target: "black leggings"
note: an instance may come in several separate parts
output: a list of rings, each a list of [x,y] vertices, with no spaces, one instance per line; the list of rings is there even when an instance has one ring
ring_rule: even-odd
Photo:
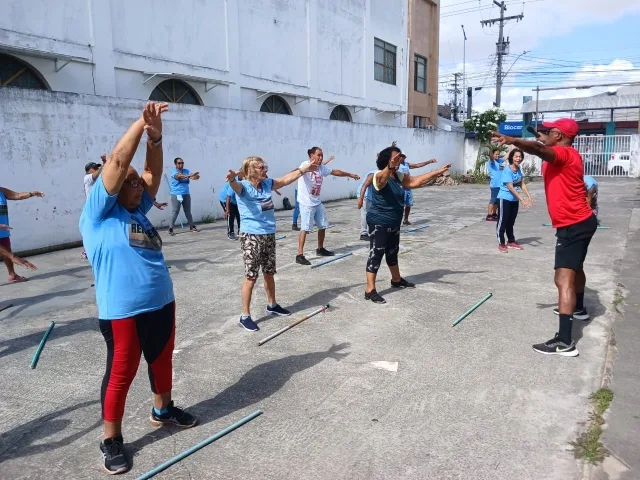
[[[237,222],[238,232],[240,231],[240,216],[237,204],[230,203],[229,213],[228,220],[228,234],[234,233],[234,218]],[[221,206],[226,213],[226,203],[220,202]]]
[[[400,238],[400,227],[388,227],[369,223],[368,225],[370,244],[370,252],[366,267],[366,271],[372,273],[377,273],[380,267],[383,255],[384,255],[388,266],[394,266],[398,264],[398,258]]]
[[[513,229],[518,212],[519,206],[519,201],[511,201],[500,199],[499,202],[499,216],[497,226],[497,234],[498,240],[501,245],[505,245],[505,231],[508,242],[515,242],[514,232]]]

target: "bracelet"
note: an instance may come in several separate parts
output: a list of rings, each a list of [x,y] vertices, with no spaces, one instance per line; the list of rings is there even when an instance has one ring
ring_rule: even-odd
[[[34,195],[33,194],[30,190],[30,192],[28,192],[28,198],[30,198]]]
[[[149,140],[152,146],[155,147],[159,146],[162,142],[163,136],[162,138],[162,134],[159,139],[155,142],[153,142],[150,138]]]

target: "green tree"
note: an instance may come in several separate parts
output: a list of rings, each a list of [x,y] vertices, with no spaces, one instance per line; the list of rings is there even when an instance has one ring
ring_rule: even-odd
[[[465,120],[464,125],[466,131],[475,133],[480,144],[474,172],[478,173],[481,167],[487,162],[489,153],[492,146],[490,142],[491,138],[491,132],[498,129],[498,125],[506,120],[507,116],[503,110],[498,108],[491,108],[479,114],[475,114],[469,119]],[[501,150],[506,151],[508,147],[502,147]]]

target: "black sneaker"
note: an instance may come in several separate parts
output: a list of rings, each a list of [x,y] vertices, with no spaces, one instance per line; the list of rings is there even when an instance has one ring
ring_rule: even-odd
[[[100,444],[100,450],[101,450],[104,462],[104,468],[108,474],[113,475],[125,473],[130,469],[130,465],[124,453],[123,438],[121,435],[113,438],[104,439]]]
[[[283,308],[278,304],[276,303],[274,307],[267,306],[266,309],[266,313],[274,315],[283,316],[290,316],[291,312]]]
[[[190,231],[193,232],[199,232],[199,231],[195,225],[193,225],[192,227],[191,225]]]
[[[591,318],[590,317],[586,309],[587,308],[584,308],[580,310],[575,310],[572,316],[574,319],[582,321],[587,321]],[[559,315],[559,310],[560,309],[556,308],[554,310],[554,314]]]
[[[296,258],[296,263],[303,265],[311,265],[311,262],[306,259],[304,255],[297,255]]]
[[[539,353],[549,355],[558,355],[570,357],[577,357],[579,354],[574,341],[569,345],[559,340],[557,332],[553,339],[552,339],[540,344],[533,345],[534,350]]]
[[[412,283],[407,281],[403,278],[401,277],[400,281],[397,282],[391,281],[391,286],[395,288],[414,288],[417,286],[416,285]]]
[[[336,255],[332,252],[327,250],[323,247],[324,248],[320,248],[316,249],[316,254],[320,256],[332,256]]]
[[[384,304],[386,303],[386,301],[375,289],[370,292],[369,293],[365,292],[365,299],[367,300],[371,300],[373,303]]]
[[[300,231],[300,226],[299,228],[297,224],[292,224],[292,230],[295,231]]]
[[[370,239],[370,237],[369,236],[365,234],[361,234],[360,236],[360,240],[365,241],[369,241]]]
[[[239,325],[249,331],[258,331],[259,329],[258,325],[250,318],[252,317],[244,317],[246,318],[241,317],[239,321]]]
[[[193,427],[197,423],[197,419],[195,416],[180,408],[175,406],[172,400],[167,407],[168,412],[160,415],[156,414],[155,410],[152,406],[150,421],[153,426],[158,427],[165,425],[168,425],[185,429]]]
[[[173,228],[169,228],[168,232],[169,234],[169,235],[173,236],[175,235],[174,230]]]
[[[238,237],[234,234],[236,233],[232,232],[228,234],[228,236],[229,240],[233,240],[234,241],[238,239]]]

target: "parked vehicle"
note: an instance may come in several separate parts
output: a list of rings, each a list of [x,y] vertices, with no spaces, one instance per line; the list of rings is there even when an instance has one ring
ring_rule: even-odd
[[[608,163],[607,169],[609,174],[616,175],[628,175],[630,168],[630,153],[613,153]]]

